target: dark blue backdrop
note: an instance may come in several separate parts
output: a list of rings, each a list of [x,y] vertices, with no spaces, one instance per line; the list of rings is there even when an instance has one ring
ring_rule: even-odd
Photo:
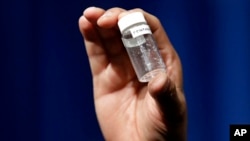
[[[78,19],[84,9],[89,6],[99,6],[106,9],[115,6],[129,9],[139,7],[159,17],[163,24],[172,42],[179,54],[183,64],[185,89],[188,107],[188,141],[229,141],[229,124],[250,124],[250,16],[250,0],[161,0],[154,1],[136,0],[74,0],[45,0],[41,1],[29,0],[1,0],[0,5],[0,85],[0,141],[96,141],[103,140],[96,119],[93,105],[91,76],[88,62],[81,35],[78,30]]]

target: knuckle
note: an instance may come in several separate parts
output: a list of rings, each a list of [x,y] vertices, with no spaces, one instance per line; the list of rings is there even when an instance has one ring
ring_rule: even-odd
[[[116,12],[120,12],[125,11],[125,10],[119,7],[114,7],[109,9],[106,11]]]
[[[139,12],[145,12],[143,9],[139,8],[135,8],[131,10]]]

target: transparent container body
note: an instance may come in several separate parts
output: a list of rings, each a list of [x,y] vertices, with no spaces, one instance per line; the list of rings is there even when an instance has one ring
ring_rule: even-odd
[[[134,38],[133,37],[130,28],[128,29],[123,31],[122,34],[122,40],[124,45],[126,49],[136,74],[140,82],[147,82],[149,81],[159,73],[162,72],[166,72],[166,67],[164,62],[161,56],[155,41],[153,37],[150,33],[140,35]],[[133,28],[137,26],[141,26],[141,24],[137,24],[137,25],[132,26]]]

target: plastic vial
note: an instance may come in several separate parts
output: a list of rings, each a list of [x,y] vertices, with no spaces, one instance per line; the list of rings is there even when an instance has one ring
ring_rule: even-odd
[[[140,82],[148,82],[160,72],[166,72],[166,67],[164,62],[159,52],[158,48],[154,39],[150,28],[141,12],[134,12],[123,17],[118,21],[118,25],[122,35],[122,41],[126,49],[136,74]]]

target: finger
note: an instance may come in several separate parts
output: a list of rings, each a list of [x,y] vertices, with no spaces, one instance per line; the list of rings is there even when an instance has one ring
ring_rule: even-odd
[[[105,10],[101,8],[97,7],[89,7],[85,9],[83,13],[83,16],[85,16],[87,20],[93,24],[93,25],[97,25],[97,21],[105,12]]]
[[[164,118],[166,123],[169,128],[173,128],[176,127],[181,124],[185,124],[186,116],[186,105],[184,96],[182,90],[176,88],[174,83],[169,79],[165,73],[162,73],[150,81],[148,85],[148,89],[150,94],[155,100]]]
[[[95,27],[100,39],[102,42],[103,46],[102,46],[106,53],[106,54],[111,56],[111,57],[123,52],[124,50],[122,47],[120,36],[121,38],[121,36],[117,26],[118,16],[121,12],[125,11],[124,9],[120,8],[112,8],[105,11],[102,9],[94,7],[89,7],[91,8],[87,8],[84,12],[84,15],[88,21],[90,21]],[[93,40],[94,43],[97,40]]]
[[[90,7],[85,10],[83,16],[80,17],[79,21],[79,25],[80,31],[83,37],[84,37],[84,41],[86,49],[90,64],[92,73],[94,75],[101,72],[107,65],[108,64],[108,60],[105,54],[105,51],[102,46],[102,42],[97,29],[97,25],[96,23],[98,19],[105,11],[102,9],[94,7]]]
[[[123,12],[127,10],[123,10],[125,9],[115,7],[115,8],[108,9],[98,20],[97,22],[99,35],[103,41],[103,46],[104,48],[111,67],[114,73],[113,73],[116,77],[116,82],[121,82],[125,83],[135,78],[135,74],[127,53],[121,41],[121,34],[118,28],[117,21],[118,23],[118,16]]]
[[[117,27],[118,17],[120,13],[125,11],[127,10],[120,8],[116,7],[114,8],[109,9],[98,19],[97,23],[98,21],[98,24],[100,27],[108,29],[109,28],[116,27],[118,29]]]
[[[97,74],[101,72],[107,68],[112,68],[115,72],[116,76],[119,72],[120,75],[126,76],[126,80],[122,81],[130,80],[133,76],[134,78],[134,73],[131,73],[132,67],[125,49],[122,44],[121,39],[120,33],[117,27],[117,22],[118,16],[124,9],[114,8],[105,11],[102,9],[94,7],[90,7],[84,11],[84,15],[80,18],[79,23],[80,29],[83,36],[86,48],[90,63],[92,72],[93,75]],[[111,67],[106,67],[110,64]],[[126,69],[123,67],[126,66]]]
[[[125,50],[121,41],[121,35],[117,25],[118,20],[118,16],[120,13],[125,11],[125,10],[121,8],[116,7],[114,8],[109,9],[98,19],[97,23],[100,28],[98,28],[98,31],[101,37],[104,41],[103,43],[107,54],[108,54],[110,58],[113,58],[115,56],[122,56],[125,52]]]
[[[169,79],[165,73],[162,73],[149,82],[148,86],[149,92],[156,102],[161,114],[163,118],[163,122],[164,122],[167,128],[167,132],[166,137],[167,140],[185,140],[186,136],[187,115],[185,98],[183,94],[183,90],[178,88],[176,88],[175,84]]]
[[[84,38],[84,41],[86,50],[90,64],[92,74],[94,75],[99,73],[107,66],[108,62],[108,60],[105,54],[105,50],[102,48],[102,44],[98,34],[96,30],[90,22],[83,16],[79,19],[79,22],[80,30]]]

